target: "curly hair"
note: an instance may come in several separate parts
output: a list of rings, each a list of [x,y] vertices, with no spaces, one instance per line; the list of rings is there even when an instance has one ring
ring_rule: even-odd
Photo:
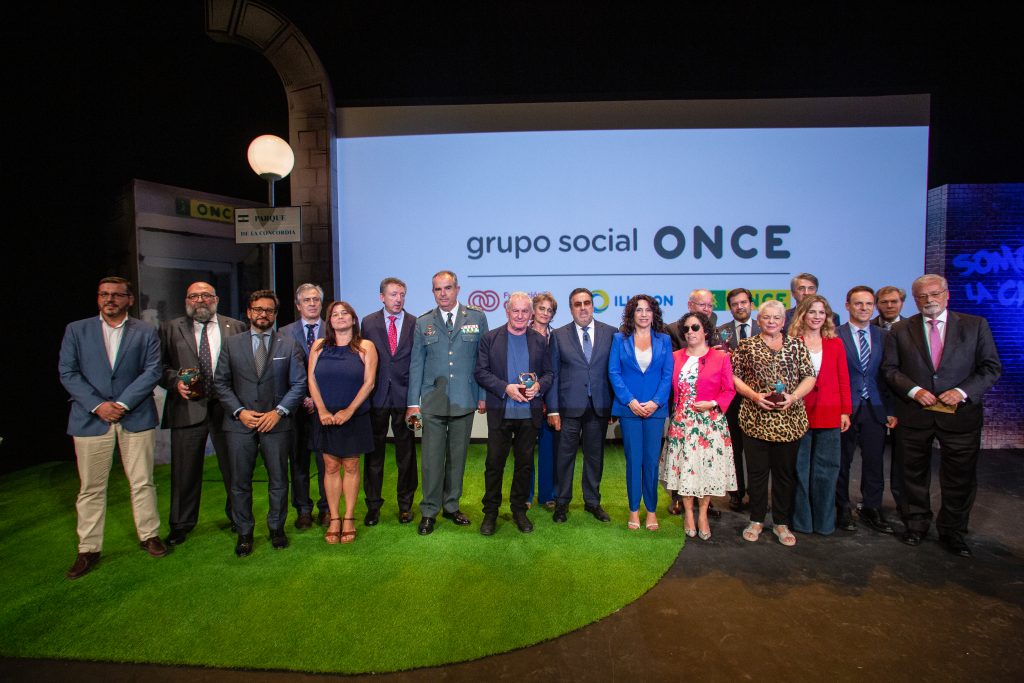
[[[712,326],[709,316],[702,312],[698,311],[694,312],[687,312],[682,315],[678,322],[680,330],[680,335],[685,346],[685,333],[684,324],[687,319],[692,318],[696,318],[701,325],[705,335],[705,342],[711,346],[717,330]]]
[[[811,305],[815,303],[822,303],[825,313],[825,321],[821,329],[821,337],[826,338],[835,338],[837,334],[833,318],[833,312],[826,298],[820,295],[806,295],[795,310],[788,329],[788,335],[795,338],[803,336],[806,328],[805,319]]]
[[[640,301],[646,301],[649,305],[652,311],[653,317],[651,328],[652,332],[658,333],[663,331],[664,326],[660,307],[657,301],[649,295],[645,294],[637,294],[630,298],[625,307],[623,313],[622,322],[619,329],[625,336],[632,336],[635,332],[635,313]]]
[[[337,346],[335,331],[331,324],[331,318],[335,308],[342,307],[349,313],[353,320],[352,338],[348,346],[352,351],[359,353],[361,350],[361,343],[362,339],[359,333],[359,319],[353,307],[348,302],[342,301],[333,301],[327,308],[324,322],[326,326],[324,342],[325,346]]]

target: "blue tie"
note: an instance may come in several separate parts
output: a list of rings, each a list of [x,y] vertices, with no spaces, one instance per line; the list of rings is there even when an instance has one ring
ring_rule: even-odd
[[[592,342],[588,331],[590,326],[583,327],[582,345],[585,358],[588,364],[589,364],[591,360],[593,347],[592,346]]]
[[[315,340],[314,329],[317,326],[314,324],[306,324],[305,326],[307,330],[306,338],[306,342],[307,352],[310,350]]]
[[[867,386],[868,382],[868,370],[870,359],[870,351],[867,340],[866,334],[866,330],[858,330],[859,339],[858,344],[859,345],[860,363],[863,379],[861,394],[861,398],[865,400],[869,398],[869,394]]]

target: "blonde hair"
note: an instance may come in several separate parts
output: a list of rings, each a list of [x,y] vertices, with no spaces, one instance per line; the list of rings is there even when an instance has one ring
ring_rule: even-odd
[[[797,307],[792,317],[788,331],[788,335],[795,338],[803,336],[806,327],[805,318],[812,304],[821,302],[825,312],[825,321],[821,329],[821,337],[826,338],[833,338],[837,336],[833,316],[833,312],[826,298],[820,295],[807,295]]]

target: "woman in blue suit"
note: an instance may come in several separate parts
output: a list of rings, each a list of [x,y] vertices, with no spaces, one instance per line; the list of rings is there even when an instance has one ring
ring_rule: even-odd
[[[659,527],[656,515],[659,459],[665,420],[668,416],[668,407],[673,362],[670,336],[663,333],[662,315],[658,304],[650,295],[640,294],[632,297],[626,305],[620,330],[614,337],[609,358],[609,378],[615,394],[611,414],[620,418],[624,443],[627,475],[627,491],[630,513],[627,527],[632,530],[640,529],[639,508],[642,499],[647,511],[646,528],[653,531]]]

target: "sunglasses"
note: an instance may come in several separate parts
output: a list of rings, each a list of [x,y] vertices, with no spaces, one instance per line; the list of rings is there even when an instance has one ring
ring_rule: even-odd
[[[684,327],[684,332],[688,330],[693,332],[697,332],[703,330],[702,325],[698,324],[692,324],[687,327]]]

